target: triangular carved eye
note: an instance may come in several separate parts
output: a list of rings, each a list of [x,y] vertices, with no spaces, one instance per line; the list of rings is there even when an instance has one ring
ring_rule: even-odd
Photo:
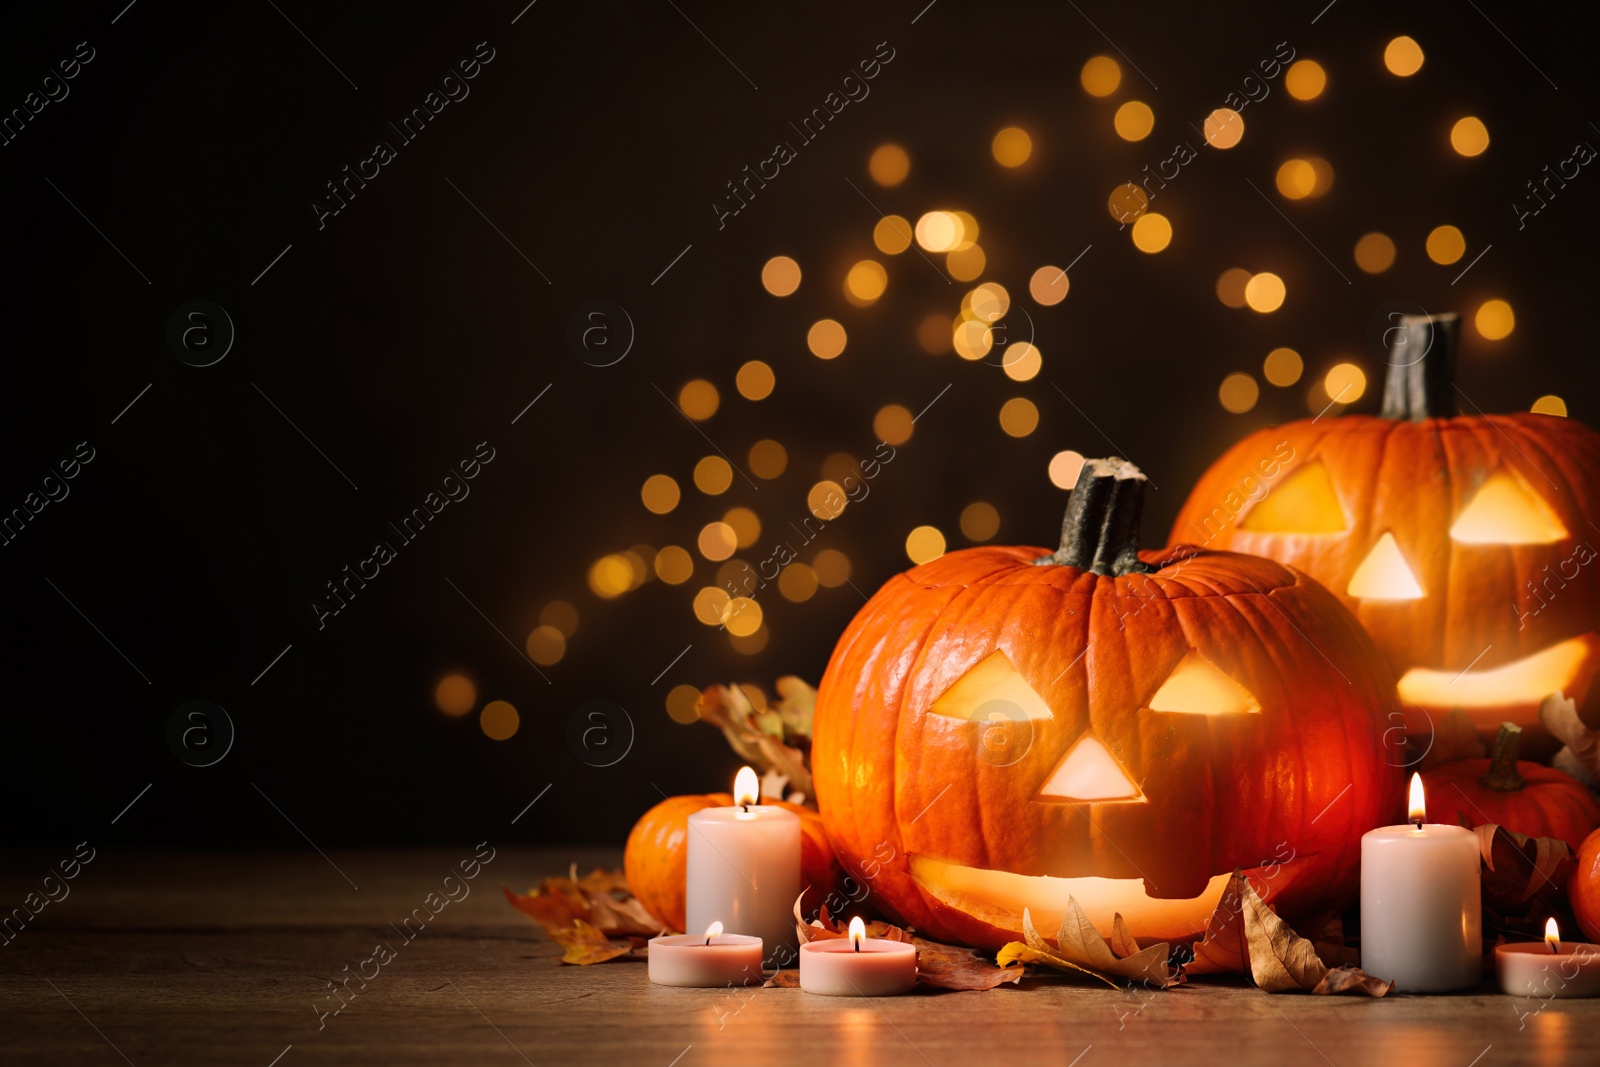
[[[1039,799],[1073,802],[1145,801],[1144,795],[1119,761],[1091,734],[1085,734],[1067,753],[1039,793]]]
[[[1373,600],[1410,600],[1425,597],[1425,591],[1401,551],[1392,533],[1385,532],[1356,569],[1347,586],[1347,594],[1357,598]]]
[[[932,704],[931,710],[936,714],[962,719],[988,721],[997,717],[1013,721],[1025,719],[1037,722],[1052,718],[1049,706],[1023,678],[1003,651],[997,650],[969,670]]]
[[[1538,494],[1502,469],[1487,479],[1460,513],[1449,531],[1453,541],[1466,544],[1549,544],[1565,539],[1569,533],[1549,505]]]
[[[1147,706],[1151,711],[1204,715],[1254,714],[1261,712],[1260,704],[1250,692],[1195,650],[1190,650],[1150,699]]]
[[[1347,522],[1330,477],[1322,461],[1318,459],[1308,462],[1287,476],[1283,482],[1274,487],[1245,514],[1239,524],[1240,529],[1254,532],[1305,533],[1319,534],[1341,532],[1347,529]]]

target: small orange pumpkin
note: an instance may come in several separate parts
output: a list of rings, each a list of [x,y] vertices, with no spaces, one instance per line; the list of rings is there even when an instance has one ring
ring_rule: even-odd
[[[732,807],[734,800],[730,793],[685,795],[668,798],[648,810],[636,823],[627,840],[624,867],[629,888],[649,913],[676,931],[684,932],[686,905],[687,824],[691,814],[710,807]],[[808,899],[828,899],[838,888],[842,875],[818,811],[771,797],[762,797],[761,804],[779,806],[798,815],[801,819],[802,885],[814,887],[817,897],[807,894]]]
[[[1568,888],[1571,905],[1579,926],[1590,942],[1600,942],[1600,830],[1596,830],[1584,840],[1577,853],[1577,866],[1571,878]]]
[[[1423,772],[1429,822],[1476,825],[1492,823],[1529,836],[1555,838],[1575,849],[1600,825],[1600,802],[1585,785],[1559,769],[1516,759],[1521,729],[1510,722],[1502,724],[1491,759],[1458,760]]]

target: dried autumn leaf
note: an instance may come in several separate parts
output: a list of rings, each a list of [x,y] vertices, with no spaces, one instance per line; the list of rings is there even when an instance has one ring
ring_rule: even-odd
[[[1484,824],[1474,828],[1484,866],[1482,889],[1485,902],[1498,910],[1512,910],[1536,896],[1559,898],[1563,894],[1573,866],[1570,850],[1565,841],[1549,838],[1535,838],[1492,824]]]
[[[1248,944],[1242,920],[1242,892],[1246,882],[1241,871],[1236,869],[1208,923],[1202,939],[1194,945],[1194,959],[1183,966],[1185,973],[1192,975],[1234,973],[1244,974],[1249,972]]]
[[[1110,943],[1113,953],[1117,956],[1123,958],[1131,957],[1140,951],[1140,947],[1132,935],[1120,913],[1114,913],[1113,931]]]
[[[1352,966],[1342,966],[1329,969],[1311,992],[1315,994],[1335,994],[1354,991],[1376,998],[1386,996],[1393,988],[1395,983],[1376,978]]]
[[[571,927],[551,933],[551,938],[566,949],[561,961],[565,964],[590,965],[603,962],[629,953],[633,950],[628,942],[612,942],[596,927],[580,919],[573,922]]]
[[[912,943],[917,947],[917,984],[925,987],[953,990],[988,990],[1008,982],[1019,982],[1024,968],[1016,966],[998,966],[974,950],[942,944],[913,936]]]
[[[758,713],[745,693],[737,686],[712,685],[703,692],[699,705],[700,719],[719,728],[735,752],[761,772],[774,772],[785,777],[793,790],[809,796],[814,792],[807,760],[810,741],[810,708],[814,703],[814,691],[797,678],[779,679],[778,688],[783,698],[775,709]]]
[[[802,944],[818,940],[831,940],[849,937],[848,923],[840,923],[830,915],[825,903],[819,907],[819,914],[816,920],[808,922],[803,918],[802,905],[805,895],[803,890],[793,906],[798,938]],[[912,935],[904,929],[879,920],[864,923],[866,937],[908,943],[914,940]]]
[[[570,927],[574,921],[590,919],[591,912],[586,898],[576,890],[566,891],[559,888],[547,890],[548,883],[563,881],[558,879],[547,879],[530,894],[516,894],[508,888],[502,888],[507,900],[541,927],[546,935],[553,938],[556,932]]]
[[[1310,942],[1300,937],[1274,912],[1246,881],[1241,890],[1244,929],[1248,947],[1251,976],[1257,986],[1268,993],[1314,989],[1327,973],[1327,968],[1318,957]]]
[[[797,970],[788,969],[779,971],[771,977],[765,980],[763,984],[763,988],[799,988],[799,976]]]
[[[529,894],[517,894],[508,889],[503,890],[510,903],[542,927],[547,936],[554,937],[557,932],[567,930],[575,920],[581,920],[612,936],[652,936],[662,930],[662,924],[647,912],[639,901],[629,893],[625,877],[621,871],[597,868],[580,878],[574,863],[566,877],[545,877]]]
[[[1069,897],[1067,911],[1057,935],[1057,943],[1053,946],[1041,936],[1033,923],[1030,909],[1024,909],[1023,924],[1024,943],[1013,942],[1003,947],[996,958],[1002,968],[1013,962],[1041,963],[1058,969],[1081,972],[1099,979],[1114,988],[1121,988],[1108,975],[1141,982],[1152,988],[1166,988],[1181,983],[1181,976],[1175,976],[1168,965],[1169,948],[1165,943],[1138,950],[1126,958],[1119,959],[1105,939],[1100,936],[1076,900]]]
[[[1571,774],[1592,788],[1600,789],[1600,731],[1590,729],[1578,715],[1576,704],[1558,691],[1544,699],[1540,708],[1540,719],[1552,735],[1564,743],[1565,747],[1552,760],[1555,766]]]

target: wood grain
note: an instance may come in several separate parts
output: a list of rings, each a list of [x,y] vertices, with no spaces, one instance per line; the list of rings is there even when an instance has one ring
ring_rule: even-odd
[[[538,929],[504,903],[501,885],[522,889],[571,862],[619,864],[619,853],[500,848],[461,900],[447,905],[408,943],[395,929],[474,848],[455,850],[225,855],[99,854],[70,884],[70,895],[48,906],[0,950],[0,1062],[7,1064],[203,1064],[296,1067],[303,1064],[593,1064],[671,1067],[910,1063],[948,1067],[1005,1060],[1086,1067],[1100,1064],[1445,1065],[1455,1067],[1600,1062],[1600,1000],[1541,1002],[1490,994],[1384,999],[1265,995],[1238,981],[1206,980],[1169,993],[1117,992],[1051,977],[983,993],[924,994],[857,1002],[811,997],[796,989],[706,991],[652,986],[642,961],[623,960],[588,968],[563,967]],[[0,905],[9,910],[39,885],[57,858],[11,856],[0,869]],[[395,953],[337,1015],[317,1014],[334,1004],[327,982],[367,959],[381,942]]]

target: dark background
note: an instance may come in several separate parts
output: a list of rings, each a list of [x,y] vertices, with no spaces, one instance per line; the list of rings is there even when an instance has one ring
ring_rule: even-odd
[[[1511,301],[1517,330],[1494,344],[1463,328],[1461,386],[1484,410],[1513,410],[1558,392],[1577,418],[1595,418],[1592,270],[1600,179],[1587,169],[1519,233],[1511,201],[1580,140],[1600,145],[1591,82],[1595,46],[1577,7],[1357,3],[1226,5],[990,5],[947,0],[887,4],[535,3],[435,5],[180,4],[12,4],[0,19],[0,107],[10,110],[83,40],[97,55],[0,155],[6,210],[0,510],[15,508],[83,440],[96,459],[0,553],[5,612],[3,794],[11,843],[236,844],[324,846],[470,840],[619,842],[636,815],[666,793],[726,788],[737,761],[711,729],[671,722],[662,703],[672,685],[820,677],[834,638],[863,602],[849,584],[797,605],[766,591],[767,648],[744,656],[690,610],[714,564],[680,587],[653,581],[615,600],[592,595],[584,575],[598,556],[637,544],[692,546],[699,527],[739,503],[761,515],[763,551],[781,539],[829,453],[872,454],[872,414],[891,401],[917,412],[953,383],[878,479],[812,546],[847,552],[863,594],[906,565],[905,533],[930,522],[960,548],[959,512],[977,499],[999,508],[1001,542],[1051,544],[1067,496],[1045,477],[1054,452],[1126,453],[1154,478],[1146,540],[1158,543],[1196,475],[1226,444],[1261,425],[1308,414],[1308,386],[1341,359],[1362,364],[1371,384],[1355,411],[1375,408],[1381,363],[1368,326],[1395,302],[1469,313],[1490,296]],[[887,213],[962,208],[978,217],[992,278],[1031,314],[1045,369],[1030,383],[916,346],[915,327],[929,313],[955,315],[962,291],[913,253],[882,257],[870,243],[876,214],[851,183]],[[345,609],[319,631],[310,601],[485,439],[496,460]],[[719,231],[710,203],[884,40],[896,58],[749,206]],[[308,205],[483,40],[496,58],[322,231]],[[785,475],[709,498],[692,489],[692,465],[711,448],[664,398],[699,376],[717,383],[723,406],[700,430],[740,464],[752,441],[773,436],[790,451]],[[1206,148],[1193,127],[1283,41],[1328,71],[1325,94],[1301,104],[1281,88],[1245,110],[1245,140],[1227,153]],[[1144,255],[1107,215],[1107,194],[1182,140],[1200,153],[1154,204],[1176,229],[1167,251]],[[207,769],[185,766],[167,745],[167,718],[191,698],[225,706],[238,732],[229,756]],[[579,361],[565,337],[573,309],[593,298],[617,302],[638,329],[628,358],[604,370]],[[196,298],[224,306],[238,333],[226,359],[199,369],[179,361],[164,336],[174,308]],[[1217,384],[1281,344],[1306,357],[1307,377],[1235,416],[1219,407]],[[457,670],[521,712],[521,730],[503,743],[434,707],[435,683]],[[594,698],[626,708],[636,740],[616,766],[589,767],[566,739],[573,711]],[[1274,315],[1224,307],[1213,284],[1231,266],[1280,273],[1290,296]],[[519,650],[552,599],[574,603],[582,618],[561,662],[535,671]],[[1322,199],[1286,202],[1272,186],[1278,164],[1300,153],[1327,157],[1337,183]],[[870,309],[850,308],[839,291],[848,264],[869,256],[889,267],[889,292]],[[1399,262],[1378,277],[1357,271],[1349,250],[1370,229],[1395,238]],[[910,151],[910,180],[885,190],[867,177],[869,153],[888,140]],[[1066,302],[1041,308],[1025,296],[1033,269],[1074,260]],[[1112,133],[1115,105],[1135,96],[1155,108],[1156,133],[1134,145]],[[1087,96],[1077,72],[1096,53],[1120,58],[1124,83],[1109,101]],[[806,282],[784,301],[761,290],[760,265],[779,252],[800,260]],[[989,139],[1012,123],[1033,134],[1034,156],[1017,171],[995,164]],[[1466,232],[1468,257],[1447,268],[1422,254],[1427,231],[1448,221]],[[806,352],[807,326],[825,316],[846,324],[850,347],[830,363]],[[1399,32],[1421,42],[1427,64],[1407,80],[1384,71],[1381,50]],[[1450,124],[1470,112],[1490,128],[1489,152],[1467,160],[1449,150]],[[758,357],[776,369],[777,391],[756,404],[736,394],[735,368]],[[657,471],[685,486],[684,502],[665,517],[644,511],[638,490]],[[998,406],[1015,395],[1039,405],[1039,429],[1017,440],[999,431]]]

